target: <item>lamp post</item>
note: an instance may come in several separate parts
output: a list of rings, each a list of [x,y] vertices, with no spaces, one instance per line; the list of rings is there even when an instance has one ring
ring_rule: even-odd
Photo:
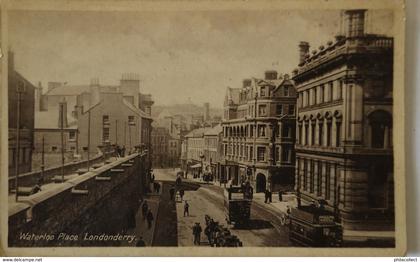
[[[88,153],[87,151],[87,171],[91,170],[90,169],[90,133],[91,125],[90,127],[91,123],[91,113],[89,109],[88,114],[88,134],[87,149]]]
[[[41,183],[43,183],[44,179],[45,162],[45,149],[44,145],[45,147],[44,135],[42,138],[42,146],[41,163]]]
[[[18,190],[18,186],[19,180],[18,182],[19,168],[20,147],[20,114],[21,114],[20,110],[21,94],[25,92],[26,91],[26,87],[24,81],[19,81],[17,87],[16,91],[17,93],[17,104],[16,133],[16,148],[15,169],[15,188],[16,192],[15,199],[16,203],[18,200],[18,194],[19,194]]]
[[[60,103],[60,126],[61,144],[61,170],[62,182],[64,182],[64,144],[64,113],[64,103]]]

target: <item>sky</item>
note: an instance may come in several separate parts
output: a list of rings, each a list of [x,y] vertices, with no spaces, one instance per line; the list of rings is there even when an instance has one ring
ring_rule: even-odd
[[[205,102],[210,102],[211,106],[221,108],[223,104],[226,87],[240,87],[244,78],[263,77],[264,71],[273,69],[283,74],[289,73],[298,65],[298,41],[307,41],[313,50],[333,38],[340,30],[340,12],[336,10],[329,11],[245,10],[215,10],[211,11],[117,11],[9,11],[9,45],[15,54],[15,68],[34,85],[41,81],[45,89],[49,81],[66,82],[70,85],[89,84],[91,78],[98,78],[101,84],[117,85],[123,73],[134,73],[140,76],[142,93],[151,93],[157,105],[185,103],[189,99],[199,105]],[[393,20],[391,11],[379,10],[369,13],[369,23],[368,30],[380,34],[393,35]]]

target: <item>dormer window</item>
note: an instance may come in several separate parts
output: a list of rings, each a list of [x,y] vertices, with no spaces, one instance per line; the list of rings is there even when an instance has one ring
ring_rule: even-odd
[[[265,97],[266,95],[266,87],[264,86],[265,87],[261,87],[260,90],[260,95],[261,97]]]
[[[286,86],[284,88],[284,96],[289,96],[289,88],[290,87]]]

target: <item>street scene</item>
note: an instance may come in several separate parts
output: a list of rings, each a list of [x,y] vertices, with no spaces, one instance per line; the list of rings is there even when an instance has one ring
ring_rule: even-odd
[[[349,9],[341,10],[244,10],[128,12],[15,10],[9,13],[8,88],[8,146],[8,210],[8,246],[13,247],[230,247],[234,248],[253,247],[395,247],[393,104],[394,14],[392,10]]]

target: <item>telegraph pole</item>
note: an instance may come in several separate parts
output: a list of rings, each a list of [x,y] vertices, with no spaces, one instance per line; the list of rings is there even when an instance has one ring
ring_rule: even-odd
[[[89,172],[90,168],[90,130],[91,126],[90,128],[91,122],[91,113],[89,109],[88,114],[88,141],[87,145],[88,149],[87,156],[87,169]]]
[[[18,200],[18,182],[19,166],[20,146],[20,108],[21,94],[24,90],[23,91],[24,87],[17,86],[17,111],[16,140],[16,149],[15,168],[15,188],[16,192],[15,199],[16,203]]]
[[[44,135],[42,138],[42,147],[41,164],[41,177],[42,185],[44,182],[44,178],[45,162],[45,144]]]
[[[115,144],[118,145],[118,119],[116,119],[115,122],[116,123],[115,126]]]
[[[65,163],[64,154],[64,129],[63,131],[64,125],[64,114],[63,116],[64,110],[64,103],[60,103],[60,116],[61,116],[60,120],[60,124],[61,142],[61,170],[62,182],[64,182],[64,161]]]

